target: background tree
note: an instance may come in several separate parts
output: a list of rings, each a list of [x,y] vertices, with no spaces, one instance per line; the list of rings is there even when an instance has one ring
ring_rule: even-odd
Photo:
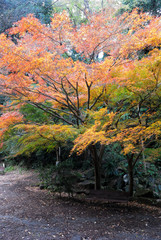
[[[160,0],[122,0],[122,2],[124,6],[121,11],[126,11],[126,10],[130,11],[135,8],[137,7],[138,8],[142,11],[148,12],[154,15],[159,16],[160,16],[161,12],[161,4]]]
[[[27,16],[29,13],[33,13],[37,17],[44,23],[48,24],[52,15],[54,3],[52,0],[42,0],[28,1],[20,0],[12,1],[14,0],[8,1],[9,0],[4,0],[0,2],[0,32],[4,32],[7,29],[11,27],[12,27],[13,23],[18,21],[19,20],[23,17]]]
[[[11,1],[5,0],[1,0],[0,3],[0,32],[4,32],[8,28],[12,27],[13,23],[17,21],[31,13],[33,13],[34,14],[36,18],[40,19],[42,23],[48,24],[50,23],[50,19],[53,15],[54,12],[61,12],[64,10],[68,11],[73,22],[76,25],[82,22],[87,20],[88,16],[88,13],[91,13],[97,11],[97,12],[101,10],[102,9],[107,7],[107,4],[110,8],[117,9],[118,9],[119,5],[117,0],[113,1],[101,1],[93,0],[95,1],[87,0],[78,0],[80,1],[73,0],[66,2],[68,1],[60,0],[37,0],[33,1],[15,0],[16,1],[10,0]]]
[[[117,142],[120,144],[123,153],[126,157],[128,163],[128,167],[130,186],[129,191],[132,196],[133,192],[133,175],[135,166],[138,160],[142,158],[144,151],[160,139],[161,134],[161,130],[160,126],[161,122],[160,114],[161,108],[161,91],[160,87],[161,79],[161,65],[160,50],[153,50],[148,56],[141,60],[136,60],[130,63],[114,69],[113,74],[118,77],[118,81],[114,89],[114,83],[108,93],[108,100],[111,104],[97,112],[91,112],[89,114],[93,120],[93,124],[81,135],[75,140],[75,145],[74,150],[77,149],[80,153],[90,145],[96,145],[98,142],[106,145]]]

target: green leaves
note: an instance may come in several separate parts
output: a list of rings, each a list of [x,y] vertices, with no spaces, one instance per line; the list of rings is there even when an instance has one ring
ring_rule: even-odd
[[[14,128],[16,129],[20,131],[21,131],[22,135],[19,139],[18,142],[20,145],[19,150],[17,153],[17,155],[25,154],[28,155],[41,149],[49,152],[52,151],[60,146],[64,146],[66,145],[68,141],[73,141],[77,134],[77,130],[70,126],[64,125],[54,125],[56,124],[50,125],[37,125],[31,124],[25,125],[27,124],[21,124],[23,125],[18,125]]]
[[[50,115],[46,113],[42,110],[36,107],[29,104],[27,104],[23,105],[20,109],[20,111],[23,115],[25,119],[25,121],[30,122],[41,124],[48,123],[52,120]],[[51,104],[49,103],[45,103],[46,106],[51,106]]]

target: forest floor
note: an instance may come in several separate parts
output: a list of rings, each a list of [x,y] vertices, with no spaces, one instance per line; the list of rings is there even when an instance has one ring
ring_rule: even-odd
[[[20,173],[17,169],[16,171],[6,173],[5,175],[0,175],[0,240],[50,240],[54,239],[59,240],[63,239],[66,240],[118,240],[161,240],[161,209],[159,208],[138,204],[130,201],[128,209],[126,205],[113,205],[113,206],[97,204],[91,204],[84,202],[80,202],[65,198],[60,199],[55,197],[45,190],[41,190],[37,187],[35,187],[38,182],[37,175],[32,171]]]

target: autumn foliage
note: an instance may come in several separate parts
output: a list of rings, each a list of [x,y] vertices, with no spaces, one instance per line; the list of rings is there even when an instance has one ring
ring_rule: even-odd
[[[42,142],[47,140],[63,143],[69,138],[75,139],[73,151],[83,152],[88,147],[91,151],[95,168],[96,187],[100,189],[100,169],[104,146],[118,141],[122,147],[122,151],[127,157],[129,165],[129,175],[145,147],[161,135],[160,109],[161,95],[161,53],[160,49],[161,43],[161,19],[152,17],[144,13],[139,13],[135,10],[130,14],[126,13],[116,17],[110,15],[108,11],[90,16],[87,23],[77,27],[73,26],[67,13],[55,14],[49,26],[43,25],[32,15],[22,19],[8,33],[0,35],[0,88],[2,93],[10,98],[10,101],[14,101],[14,107],[8,109],[12,112],[1,115],[1,135],[5,132],[10,124],[16,124],[22,120],[22,116],[18,112],[22,104],[30,104],[48,113],[51,117],[51,122],[40,126],[26,121],[17,127],[26,131],[26,141],[34,142],[40,137]],[[16,42],[12,41],[12,34],[17,35]],[[54,119],[58,119],[58,124],[54,124]],[[100,148],[95,148],[98,143]],[[63,131],[65,135],[59,135]],[[99,58],[100,53],[104,56]]]

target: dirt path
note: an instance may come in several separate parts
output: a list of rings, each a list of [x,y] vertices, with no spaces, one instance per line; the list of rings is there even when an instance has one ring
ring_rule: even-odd
[[[36,175],[32,172],[24,172],[20,174],[18,171],[15,171],[0,177],[0,240],[50,240],[54,239],[77,240],[115,240],[161,240],[161,220],[160,209],[138,205],[130,202],[129,210],[124,206],[120,207],[116,206],[112,207],[91,205],[86,203],[80,203],[67,199],[58,199],[51,196],[47,191],[43,191],[33,186],[38,181]]]

